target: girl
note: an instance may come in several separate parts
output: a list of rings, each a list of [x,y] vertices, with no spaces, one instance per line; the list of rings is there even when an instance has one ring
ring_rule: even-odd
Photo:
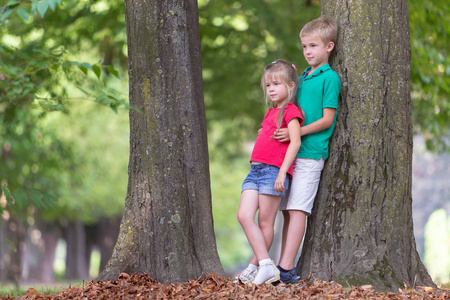
[[[272,106],[265,115],[259,134],[255,143],[250,162],[251,166],[250,172],[242,184],[242,191],[238,213],[238,220],[242,226],[254,254],[249,265],[238,277],[242,282],[259,284],[277,282],[280,278],[280,273],[269,256],[268,252],[273,240],[275,219],[281,199],[288,187],[289,178],[286,174],[292,175],[292,163],[301,145],[300,136],[300,127],[304,118],[299,108],[295,105],[297,87],[297,73],[294,65],[284,60],[276,60],[265,67],[261,83],[266,99],[266,104],[271,101]],[[290,142],[280,142],[273,138],[274,133],[281,128],[287,128],[291,138]],[[255,217],[258,210],[258,225],[255,221]]]

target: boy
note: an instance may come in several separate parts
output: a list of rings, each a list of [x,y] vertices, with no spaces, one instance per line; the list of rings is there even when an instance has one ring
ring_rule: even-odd
[[[301,147],[295,159],[292,183],[289,197],[283,198],[280,208],[284,217],[281,254],[279,266],[281,281],[285,283],[295,283],[300,280],[294,263],[305,232],[306,218],[311,212],[317,191],[324,162],[328,157],[328,143],[335,126],[338,103],[338,98],[341,84],[338,74],[331,69],[328,63],[329,56],[334,48],[337,37],[337,23],[324,15],[306,24],[300,32],[300,36],[304,56],[310,66],[305,71],[299,79],[299,88],[297,96],[297,101],[304,111],[305,118],[301,131]],[[286,130],[280,130],[274,135],[278,141],[288,141],[289,137]]]

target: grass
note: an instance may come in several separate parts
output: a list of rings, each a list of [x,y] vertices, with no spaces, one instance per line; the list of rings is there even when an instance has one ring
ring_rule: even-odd
[[[0,297],[9,295],[12,296],[19,296],[26,295],[27,291],[31,288],[36,289],[39,293],[43,293],[48,295],[51,294],[56,294],[65,289],[72,287],[81,287],[89,281],[74,280],[76,281],[67,281],[51,283],[42,283],[44,284],[36,283],[32,283],[16,286],[13,284],[0,285]]]

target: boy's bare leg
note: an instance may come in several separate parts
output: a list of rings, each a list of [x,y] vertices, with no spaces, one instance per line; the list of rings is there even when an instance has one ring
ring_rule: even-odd
[[[290,220],[289,211],[285,210],[282,211],[283,218],[282,237],[281,243],[280,260],[284,256],[284,252],[287,236],[289,225]]]
[[[291,270],[295,265],[295,259],[296,257],[305,233],[306,222],[306,218],[307,214],[305,212],[298,210],[290,210],[287,211],[289,215],[288,219],[289,221],[283,225],[282,247],[282,251],[279,266],[286,270]],[[285,211],[283,211],[283,215],[285,215]]]

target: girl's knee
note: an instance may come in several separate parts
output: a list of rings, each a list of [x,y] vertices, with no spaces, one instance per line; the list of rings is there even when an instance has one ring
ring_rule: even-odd
[[[244,220],[244,219],[241,213],[239,212],[238,211],[237,218],[238,222],[242,225],[242,223]]]
[[[241,211],[238,211],[237,218],[238,222],[242,225],[240,226],[245,226],[245,224],[247,224],[252,221],[252,217],[248,215],[249,214]],[[254,217],[253,218],[254,220]]]
[[[261,218],[258,220],[258,224],[261,229],[272,228],[274,228],[275,220],[276,219],[268,218]]]

